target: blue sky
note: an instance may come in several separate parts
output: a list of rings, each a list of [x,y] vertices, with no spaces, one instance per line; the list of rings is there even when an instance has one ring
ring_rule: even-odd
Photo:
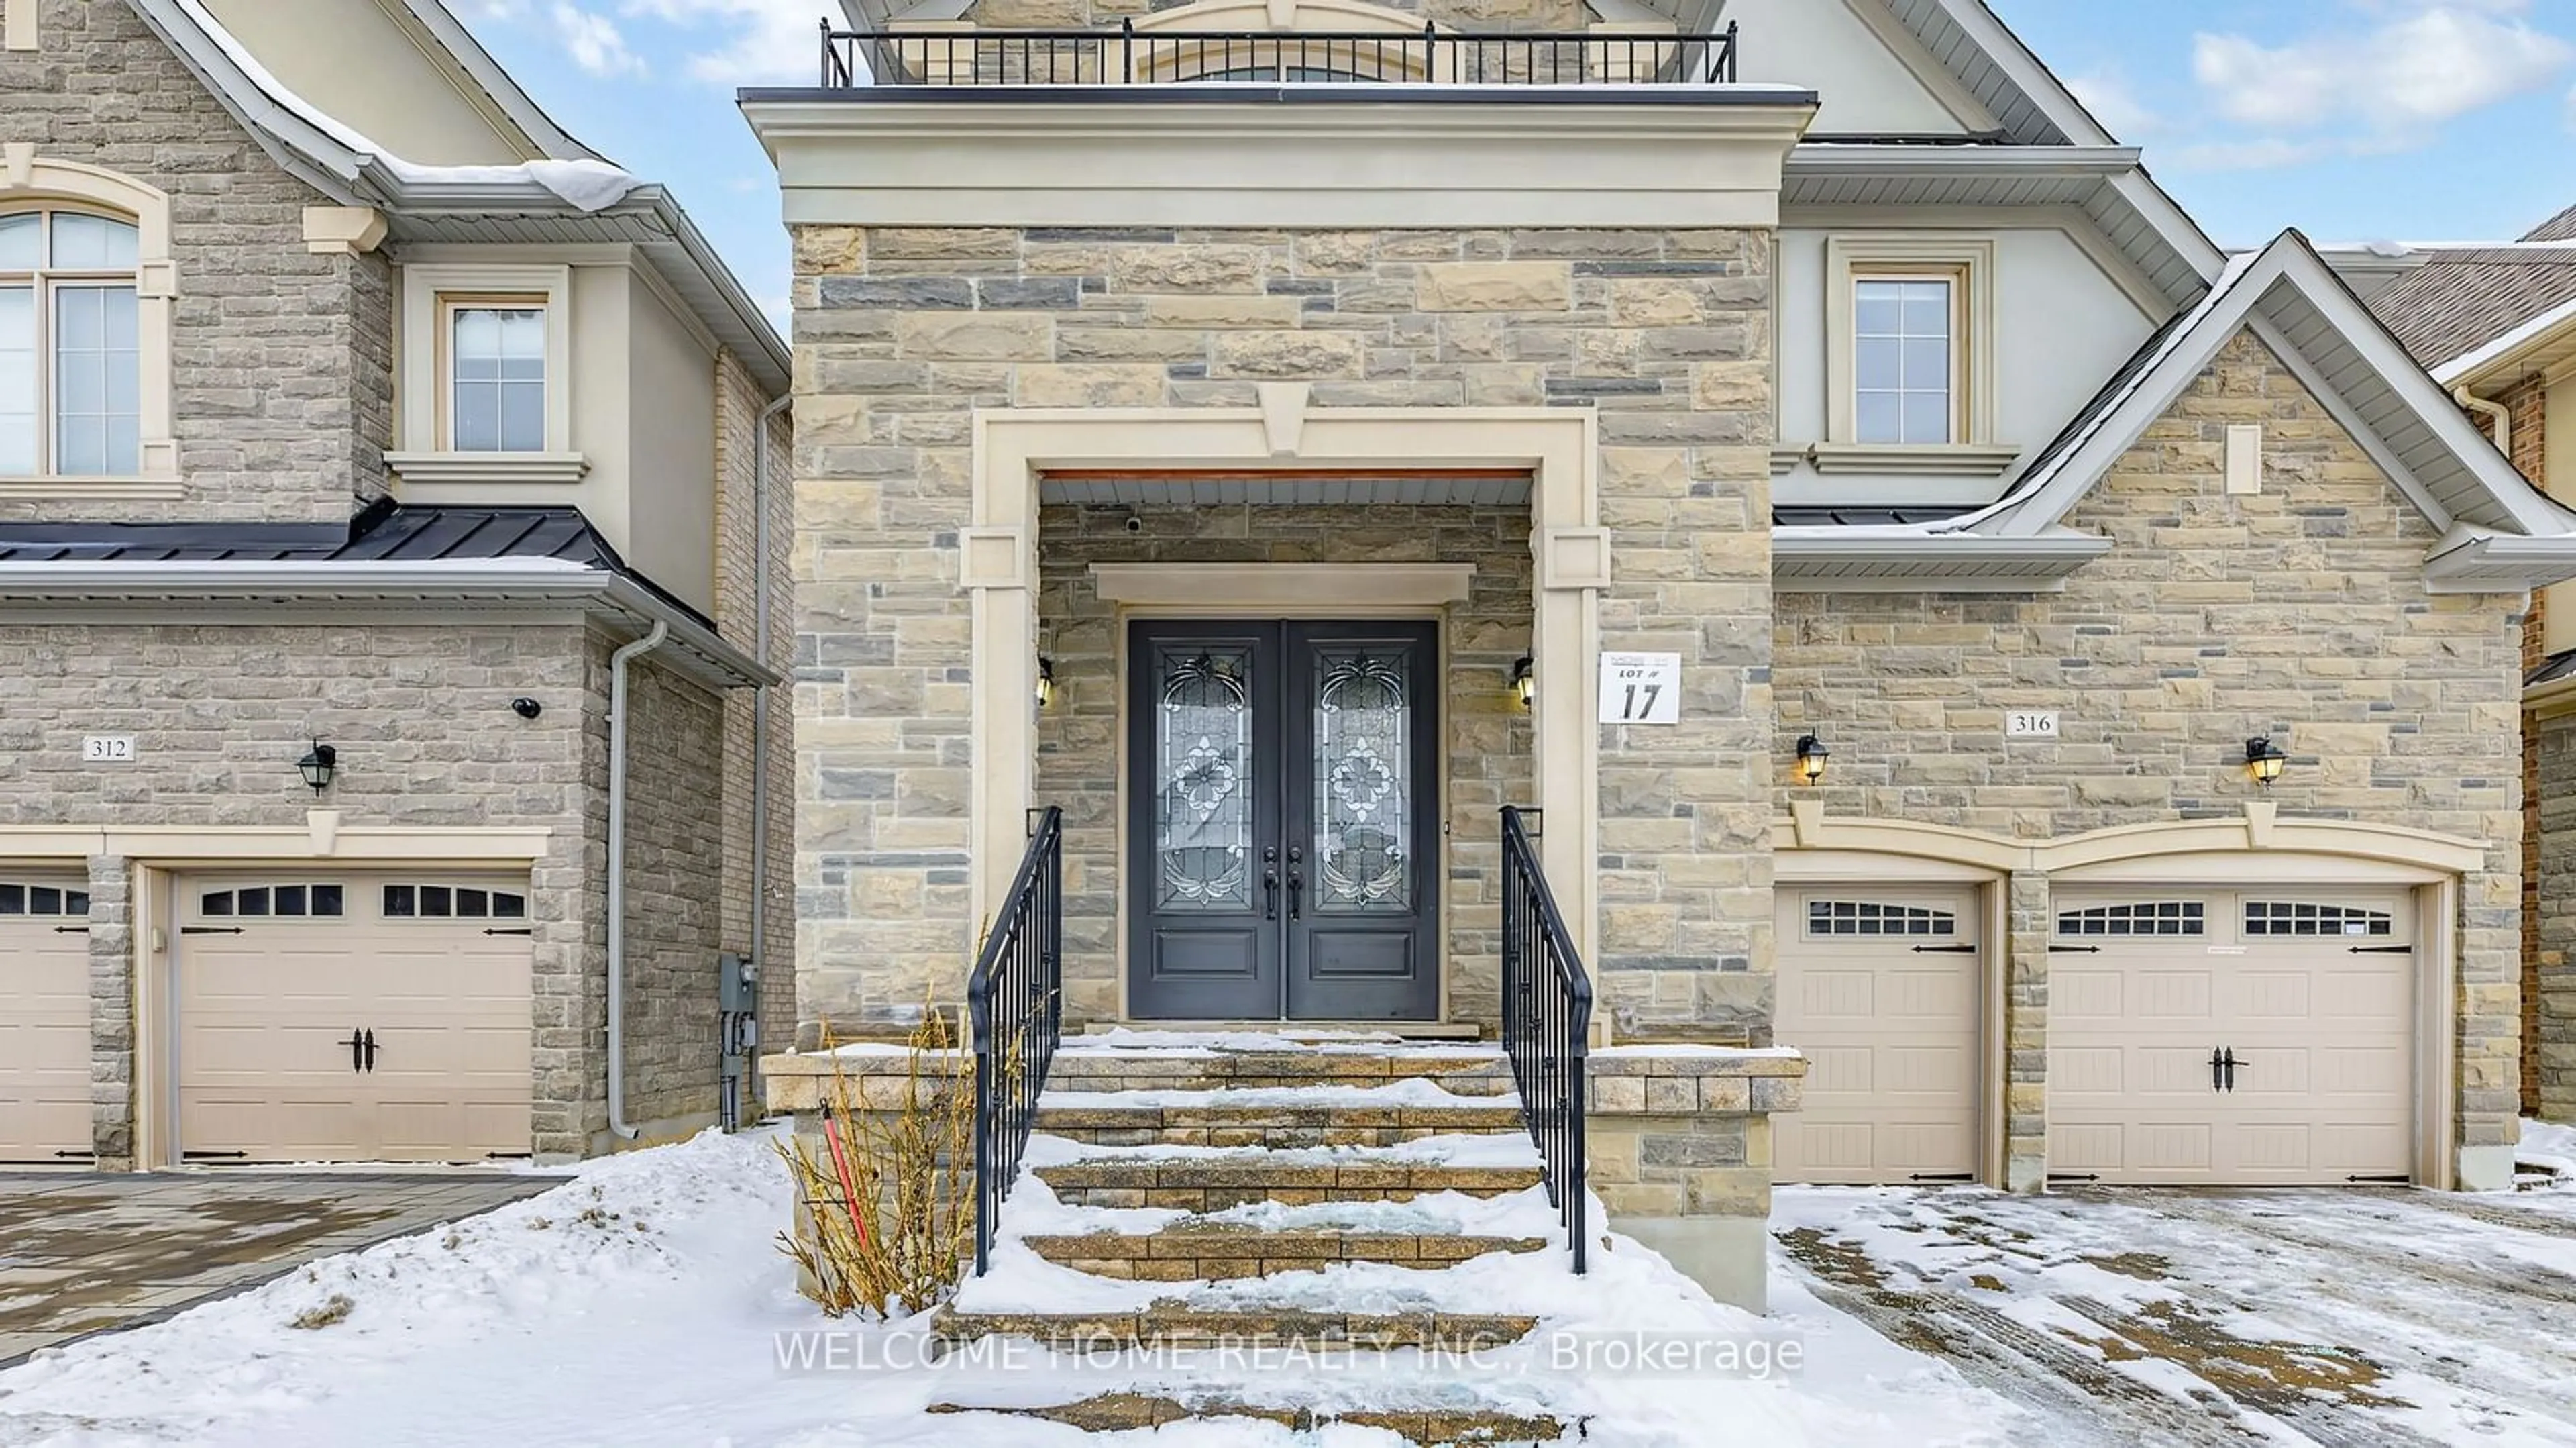
[[[2144,146],[2153,172],[2222,244],[2250,246],[2294,224],[2320,240],[2496,238],[2518,234],[2576,199],[2576,0],[2151,0],[1989,0],[2124,141]],[[769,165],[731,104],[736,85],[808,82],[815,69],[815,22],[832,0],[448,0],[478,36],[562,124],[631,170],[671,186],[758,299],[783,315],[788,266]]]

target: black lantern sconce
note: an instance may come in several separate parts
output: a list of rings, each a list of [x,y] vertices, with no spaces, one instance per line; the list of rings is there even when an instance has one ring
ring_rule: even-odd
[[[1041,654],[1036,659],[1037,670],[1034,694],[1036,706],[1044,710],[1051,703],[1056,687],[1056,681],[1052,657]]]
[[[1526,711],[1531,710],[1534,706],[1536,687],[1533,655],[1523,655],[1514,662],[1510,677],[1510,685],[1513,693],[1521,707]]]
[[[1797,766],[1801,782],[1811,786],[1819,784],[1826,771],[1831,752],[1815,734],[1809,733],[1801,736],[1796,743]]]
[[[334,779],[336,771],[336,748],[317,739],[309,750],[296,764],[306,784],[312,788],[318,796],[328,789]]]
[[[2244,761],[2249,778],[2259,786],[2268,789],[2282,773],[2286,759],[2286,753],[2267,735],[2249,738],[2246,742]]]

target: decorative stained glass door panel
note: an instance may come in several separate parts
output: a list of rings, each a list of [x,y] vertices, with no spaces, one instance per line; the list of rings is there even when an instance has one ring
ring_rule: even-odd
[[[1128,739],[1130,1013],[1142,1019],[1431,1019],[1436,1017],[1436,636],[1430,623],[1137,623],[1131,631]]]

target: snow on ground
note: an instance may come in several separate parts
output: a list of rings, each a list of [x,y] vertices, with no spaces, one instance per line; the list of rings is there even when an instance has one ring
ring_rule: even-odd
[[[925,1321],[831,1324],[793,1291],[793,1269],[772,1242],[788,1211],[788,1184],[765,1136],[707,1134],[686,1143],[587,1163],[556,1190],[467,1221],[337,1258],[159,1324],[82,1342],[0,1375],[0,1445],[93,1448],[179,1443],[217,1448],[518,1444],[715,1445],[754,1448],[1392,1448],[1392,1434],[1342,1425],[1312,1435],[1240,1421],[1177,1425],[1152,1435],[1100,1435],[1015,1417],[927,1415],[935,1400],[1061,1402],[1124,1386],[1212,1381],[1184,1365],[920,1365]],[[1398,1353],[1373,1380],[1356,1370],[1271,1373],[1263,1388],[1273,1396],[1328,1405],[1404,1390],[1599,1412],[1587,1442],[1609,1448],[1702,1448],[1716,1432],[1775,1445],[1996,1445],[2026,1440],[2027,1415],[1937,1361],[1901,1349],[1783,1281],[1780,1316],[1766,1322],[1715,1304],[1655,1254],[1618,1237],[1583,1280],[1523,1257],[1511,1300],[1545,1308],[1550,1328],[1804,1339],[1804,1375],[1766,1380],[1544,1375],[1521,1347],[1439,1374]],[[1484,1232],[1535,1221],[1531,1203],[1437,1196],[1401,1209]],[[809,1367],[783,1367],[778,1335],[837,1328]],[[1314,1225],[1327,1210],[1262,1206],[1226,1214],[1248,1222]],[[1011,1204],[1020,1231],[1049,1228],[1033,1180]],[[1398,1212],[1343,1205],[1348,1225],[1393,1224]],[[290,1325],[301,1315],[333,1316],[335,1297],[348,1300],[345,1319],[308,1329]]]
[[[2538,1168],[2556,1174],[2555,1191],[2576,1192],[2576,1127],[2525,1118],[2521,1123],[2521,1140],[2516,1153],[2517,1165],[2525,1169]]]

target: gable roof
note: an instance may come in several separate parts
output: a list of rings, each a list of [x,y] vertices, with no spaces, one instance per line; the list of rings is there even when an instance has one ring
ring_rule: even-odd
[[[2301,235],[2292,230],[2261,251],[2236,257],[2207,296],[2153,334],[1995,503],[1948,519],[1886,527],[1775,529],[1782,555],[1810,562],[1872,554],[1893,562],[1882,574],[1937,577],[1947,549],[1966,548],[1961,561],[2023,546],[2033,561],[2064,558],[2079,540],[2098,541],[2064,526],[2066,516],[2198,376],[2233,335],[2249,328],[2272,349],[2444,537],[2427,558],[2427,585],[2439,591],[2502,591],[2576,575],[2576,516],[2526,482]]]
[[[402,0],[428,40],[441,46],[546,156],[514,166],[424,166],[409,162],[302,98],[268,72],[197,0],[125,0],[267,153],[291,174],[338,203],[380,209],[396,238],[448,241],[603,241],[634,245],[708,330],[729,347],[771,396],[783,394],[789,386],[791,356],[766,317],[668,192],[616,168],[557,127],[436,0]]]
[[[2420,362],[2440,376],[2460,370],[2487,347],[2576,304],[2576,207],[2570,207],[2505,246],[2419,246],[2429,259],[2373,300],[2373,307]]]

